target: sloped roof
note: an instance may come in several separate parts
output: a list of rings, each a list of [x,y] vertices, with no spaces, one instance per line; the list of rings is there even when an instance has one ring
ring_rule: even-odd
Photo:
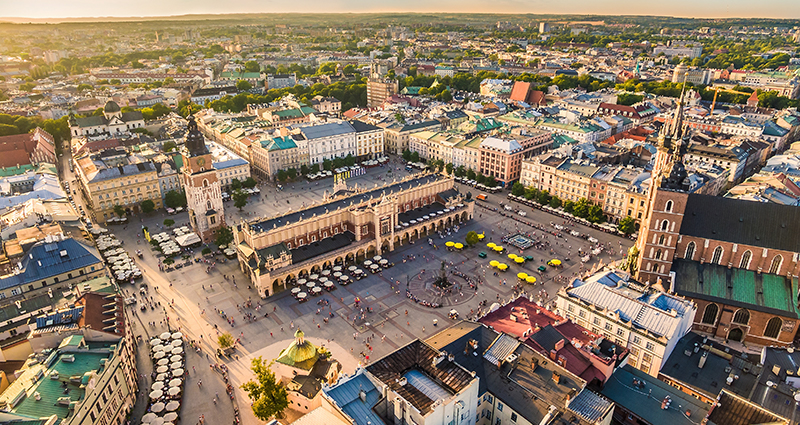
[[[354,420],[356,425],[383,425],[384,423],[380,417],[371,409],[381,397],[381,394],[366,374],[357,372],[357,374],[348,379],[341,379],[338,383],[333,386],[322,390],[349,416]],[[359,394],[363,390],[365,394],[365,401],[362,401]]]
[[[800,208],[772,203],[763,203],[713,196],[690,194],[687,200],[684,216],[679,234],[701,238],[794,252],[800,252],[800,217]]]
[[[798,292],[798,277],[790,278],[774,274],[760,273],[744,269],[734,268],[730,269],[726,266],[708,263],[703,264],[694,261],[679,259],[674,259],[672,269],[675,273],[675,290],[677,294],[688,297],[730,305],[787,317],[800,318],[800,312],[795,301],[795,297]]]
[[[99,268],[100,259],[79,242],[72,238],[50,243],[44,242],[35,245],[23,259],[23,269],[21,273],[0,279],[0,289],[4,289],[22,284],[41,280],[89,266],[97,264]]]

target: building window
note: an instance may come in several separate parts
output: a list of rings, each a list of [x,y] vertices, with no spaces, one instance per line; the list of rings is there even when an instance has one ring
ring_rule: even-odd
[[[503,411],[503,407],[504,407],[502,403],[498,402],[497,405],[497,409],[500,413],[501,412]]]
[[[781,255],[776,255],[773,259],[770,268],[769,273],[772,274],[777,274],[781,271],[780,270],[782,264],[783,258]]]
[[[511,416],[511,420],[512,422],[516,422],[517,420],[517,415],[516,413],[512,413]]]
[[[721,246],[717,246],[714,251],[713,254],[711,263],[714,264],[720,264],[722,255],[723,253],[723,249]]]
[[[673,205],[673,201],[671,200],[666,201],[665,212],[672,212]]]
[[[687,246],[684,258],[688,260],[692,260],[693,256],[696,246],[695,242],[691,241]]]
[[[605,327],[606,330],[611,331],[613,330],[613,326],[610,322],[606,322]]]
[[[640,336],[636,335],[634,335],[632,340],[634,344],[641,344],[641,340]]]
[[[658,240],[658,244],[660,245],[664,245],[665,241],[665,235],[661,235]]]
[[[567,307],[567,309],[569,312],[574,313],[574,305],[570,304]]]
[[[624,336],[625,334],[625,332],[623,328],[618,328],[617,331],[617,335],[620,336]]]
[[[599,326],[601,322],[599,317],[595,317],[594,316],[593,321],[594,324]]]
[[[661,224],[661,230],[663,231],[667,231],[669,227],[669,221],[667,220],[663,220]]]
[[[651,342],[647,342],[645,348],[648,350],[653,351],[654,349],[654,344]]]
[[[772,317],[767,324],[766,328],[764,332],[764,337],[771,338],[778,338],[782,325],[782,319],[778,317]]]
[[[751,260],[752,254],[750,250],[747,250],[742,256],[740,264],[740,268],[744,269],[748,269]]]
[[[737,310],[733,318],[733,322],[739,324],[747,325],[749,323],[750,315],[748,310],[743,308],[738,310]]]
[[[660,249],[656,251],[654,259],[656,260],[660,260],[662,256],[662,252]]]
[[[585,318],[586,316],[586,311],[584,310],[580,310],[579,313],[579,317],[581,318]]]
[[[715,324],[719,309],[717,305],[713,303],[706,305],[703,315],[702,320],[702,324],[708,324],[712,325]]]

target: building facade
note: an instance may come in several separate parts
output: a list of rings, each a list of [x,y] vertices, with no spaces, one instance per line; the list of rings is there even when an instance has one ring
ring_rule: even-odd
[[[222,196],[221,184],[212,162],[213,157],[206,146],[204,138],[197,127],[194,117],[190,117],[183,156],[182,185],[185,189],[190,221],[193,229],[203,242],[207,243],[213,240],[217,230],[225,225],[225,217]]]

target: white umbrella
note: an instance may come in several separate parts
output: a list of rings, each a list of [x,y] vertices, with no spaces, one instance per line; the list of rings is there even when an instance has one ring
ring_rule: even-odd
[[[181,332],[176,332],[172,334],[172,339],[182,339],[183,336]]]
[[[348,270],[351,271],[351,272],[356,270],[358,268],[355,266],[352,266],[348,267]]]
[[[309,288],[312,288],[316,286],[316,282],[309,282],[305,285]]]
[[[360,269],[358,269],[353,273],[358,274],[362,274],[363,272],[364,271]]]
[[[170,362],[174,362],[181,361],[183,360],[182,356],[178,355],[173,355],[170,359],[169,358]]]
[[[373,264],[371,260],[367,260],[363,262],[364,266],[369,266]]]
[[[156,376],[156,380],[158,381],[162,381],[166,380],[167,376],[167,374],[165,373],[160,373]]]
[[[141,422],[146,424],[151,423],[153,419],[157,418],[157,415],[154,413],[151,412],[147,413],[142,417]]]
[[[315,280],[319,278],[318,274],[311,274],[309,277],[310,280]]]
[[[369,267],[373,270],[375,270],[379,268],[380,267],[376,264],[373,264]]]
[[[174,347],[181,346],[182,344],[182,340],[178,339],[174,340],[173,340],[171,344]]]
[[[167,421],[171,422],[177,419],[178,415],[174,412],[170,412],[166,414],[163,417],[164,420]]]
[[[164,418],[162,417],[155,417],[150,423],[150,425],[164,425],[165,423]],[[163,406],[163,403],[162,404]],[[162,409],[163,411],[163,408]]]
[[[159,382],[157,381],[152,384],[151,388],[153,391],[157,390],[161,390],[164,386],[163,382]]]
[[[170,387],[168,391],[166,392],[171,396],[175,396],[179,394],[181,390],[179,386],[178,388],[177,386],[175,387]]]
[[[381,256],[377,255],[373,257],[373,261],[377,261],[376,262],[381,260],[382,258]]]
[[[383,259],[378,262],[382,265],[388,264],[388,260],[384,259]]]
[[[177,401],[172,401],[168,402],[166,406],[166,410],[171,412],[176,410],[180,407],[180,403]],[[164,418],[171,421],[173,419],[168,419],[165,414]]]
[[[178,378],[175,378],[170,381],[169,382],[169,386],[172,387],[178,387],[181,385],[182,381],[182,380]]]
[[[183,352],[183,348],[181,347],[176,347],[170,352],[173,354],[181,354]]]
[[[340,279],[342,281],[346,281],[350,278],[347,276],[341,276]]]
[[[160,339],[165,340],[169,340],[171,336],[171,333],[169,332],[165,332],[160,335]]]
[[[170,368],[174,370],[176,369],[180,369],[182,367],[182,363],[180,362],[175,362],[170,365]]]
[[[155,359],[160,359],[162,358],[167,354],[163,351],[159,351],[155,353],[154,356]]]
[[[329,270],[323,270],[321,273],[322,276],[326,276],[330,275],[331,271]]]
[[[297,282],[298,285],[306,285],[304,284],[308,281],[305,279],[299,279]]]
[[[304,292],[302,292],[297,295],[297,297],[300,299],[302,299],[307,297],[307,294]]]
[[[335,278],[338,278],[342,276],[342,272],[336,272],[333,274]]]
[[[157,399],[163,396],[163,392],[160,390],[153,390],[149,395],[151,399]]]
[[[315,287],[311,289],[312,293],[317,294],[321,292],[323,290],[319,287]]]
[[[153,346],[153,351],[156,352],[163,351],[165,350],[165,346],[160,344],[154,347]]]
[[[156,370],[157,373],[165,373],[170,369],[166,366],[159,366]]]
[[[335,266],[333,269],[334,272],[337,272],[342,270],[342,267],[340,266]]]
[[[172,375],[173,373],[173,377],[179,377],[183,375],[184,374],[184,370],[181,368],[173,370]]]
[[[158,360],[157,365],[161,366],[169,364],[169,359],[165,358],[160,358],[162,359]]]
[[[161,345],[162,342],[161,339],[157,338],[152,338],[154,339],[150,340],[150,345],[153,346]]]

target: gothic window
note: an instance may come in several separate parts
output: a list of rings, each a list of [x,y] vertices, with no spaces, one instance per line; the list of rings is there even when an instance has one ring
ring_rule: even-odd
[[[659,265],[657,264],[653,264],[652,268],[652,272],[657,273],[659,272]]]
[[[702,323],[706,324],[710,324],[712,325],[716,323],[716,319],[718,314],[719,308],[716,304],[712,303],[706,306],[702,318]]]
[[[740,263],[739,267],[743,269],[747,269],[749,266],[751,260],[752,254],[750,250],[748,250],[743,253]]]
[[[209,185],[208,181],[209,180],[205,179],[203,181],[203,187],[208,187]]]
[[[711,262],[713,264],[720,264],[722,255],[723,253],[723,249],[721,246],[717,246],[713,253],[713,254]]]
[[[668,200],[666,203],[665,210],[667,212],[672,212],[673,205],[673,201],[672,200]]]
[[[661,224],[661,230],[663,231],[667,231],[669,227],[669,221],[667,220],[663,220]]]
[[[212,209],[212,205],[209,199],[207,202],[207,210],[211,210]]]
[[[688,260],[692,260],[693,256],[696,246],[695,242],[691,241],[687,246],[684,258]]]
[[[772,317],[767,324],[766,328],[764,332],[764,337],[771,338],[778,338],[782,325],[782,320],[778,317]]]
[[[770,268],[769,273],[774,274],[779,274],[783,259],[781,255],[776,255],[773,259]]]
[[[748,310],[743,308],[738,310],[737,310],[733,318],[733,323],[742,324],[742,325],[746,325],[749,323],[750,315]]]
[[[662,252],[660,249],[656,251],[654,259],[659,260],[660,260],[662,256]]]
[[[665,241],[665,235],[661,235],[659,238],[658,244],[660,245],[664,245]]]

